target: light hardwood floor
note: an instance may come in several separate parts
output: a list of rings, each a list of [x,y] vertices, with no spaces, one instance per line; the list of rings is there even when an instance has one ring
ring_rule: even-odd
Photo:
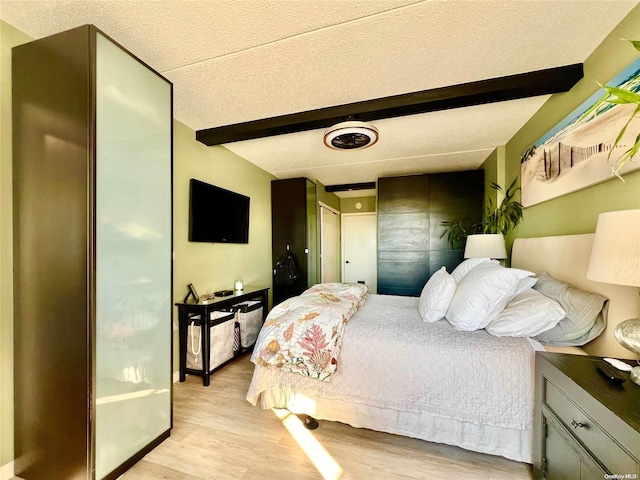
[[[339,471],[323,477],[273,411],[254,407],[244,399],[254,368],[246,354],[211,376],[211,385],[204,388],[200,377],[188,376],[186,382],[174,384],[173,428],[171,436],[122,476],[120,480],[259,480],[339,478],[343,480],[448,479],[532,479],[529,465],[494,456],[465,451],[459,448],[363,429],[358,429],[336,422],[320,421],[320,427],[310,432],[334,460]],[[322,466],[330,465],[330,460],[320,460]],[[296,416],[287,421],[297,421]]]

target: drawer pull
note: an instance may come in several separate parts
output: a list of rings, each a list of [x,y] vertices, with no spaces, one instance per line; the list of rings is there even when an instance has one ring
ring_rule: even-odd
[[[574,429],[579,428],[584,428],[585,426],[586,425],[580,422],[576,422],[576,421],[572,419],[571,424],[572,425]]]

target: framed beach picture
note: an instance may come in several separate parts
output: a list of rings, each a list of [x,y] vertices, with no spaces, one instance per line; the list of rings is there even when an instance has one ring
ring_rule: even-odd
[[[591,108],[608,95],[604,89],[600,89],[556,126],[539,139],[521,155],[521,190],[523,207],[528,207],[590,186],[616,177],[613,169],[624,154],[635,143],[640,131],[640,118],[631,119],[623,136],[616,142],[617,137],[632,115],[637,105],[631,104],[600,103],[595,110]],[[618,87],[640,93],[640,58],[607,83],[607,86]],[[617,173],[621,175],[640,168],[640,156],[629,159]]]

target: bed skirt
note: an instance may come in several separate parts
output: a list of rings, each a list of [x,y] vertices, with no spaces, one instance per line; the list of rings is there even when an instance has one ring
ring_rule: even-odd
[[[423,412],[411,412],[385,409],[374,406],[347,402],[337,399],[315,398],[311,400],[299,395],[290,395],[290,401],[283,400],[283,395],[275,389],[262,391],[257,402],[262,409],[277,408],[286,408],[294,413],[307,413],[319,420],[337,421],[358,428],[363,428],[415,438],[428,441],[456,446],[473,451],[500,456],[517,461],[532,463],[532,449],[533,433],[531,429],[521,430],[489,425],[480,425],[448,418],[442,418]]]

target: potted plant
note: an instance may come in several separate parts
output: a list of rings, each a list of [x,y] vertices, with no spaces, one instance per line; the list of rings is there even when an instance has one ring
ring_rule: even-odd
[[[497,191],[502,200],[498,200],[495,205],[490,198],[482,222],[469,226],[463,218],[452,221],[441,222],[445,229],[441,236],[442,237],[446,236],[449,243],[453,249],[461,249],[466,240],[467,236],[474,234],[501,234],[505,236],[518,225],[522,219],[523,213],[523,207],[521,203],[514,198],[517,192],[520,188],[516,186],[517,177],[506,190],[496,183],[491,181],[491,187]]]

